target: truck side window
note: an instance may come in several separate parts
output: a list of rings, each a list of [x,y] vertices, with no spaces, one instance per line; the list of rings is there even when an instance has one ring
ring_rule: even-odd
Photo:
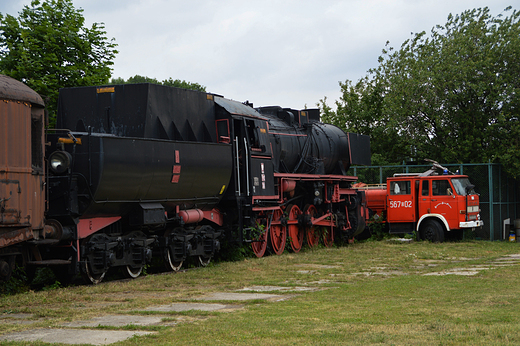
[[[437,180],[432,182],[432,195],[437,196],[439,196],[450,195],[452,190],[451,186],[448,180]]]
[[[411,193],[411,182],[409,181],[392,181],[391,184],[390,194],[393,195],[407,195]]]
[[[428,196],[429,194],[429,181],[425,180],[422,183],[422,196]]]

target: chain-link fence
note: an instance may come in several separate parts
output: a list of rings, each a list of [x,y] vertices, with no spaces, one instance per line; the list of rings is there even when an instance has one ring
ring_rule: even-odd
[[[507,239],[510,234],[504,234],[504,220],[509,219],[512,228],[515,219],[520,219],[520,185],[518,181],[509,177],[499,164],[475,164],[443,165],[453,172],[457,171],[461,174],[467,175],[472,183],[477,187],[475,189],[480,195],[481,218],[484,222],[484,226],[475,231],[475,236],[477,239],[500,240]],[[431,168],[431,165],[403,165],[401,166],[363,166],[351,167],[347,174],[359,177],[358,181],[369,184],[380,184],[386,182],[386,178],[391,176],[396,173],[421,173]],[[508,225],[506,230],[509,231]]]

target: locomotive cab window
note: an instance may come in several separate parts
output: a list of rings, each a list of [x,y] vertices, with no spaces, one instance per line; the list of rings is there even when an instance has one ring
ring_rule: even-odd
[[[409,181],[392,181],[390,187],[390,194],[393,195],[406,195],[411,194],[411,182]]]
[[[227,119],[221,119],[216,121],[217,133],[218,142],[221,143],[228,143],[228,145],[231,141],[230,142],[229,120]]]
[[[259,120],[247,120],[247,133],[251,150],[254,154],[270,155],[270,147],[267,132],[267,125],[265,121]]]
[[[248,120],[246,123],[247,129],[247,133],[250,146],[253,151],[257,151],[254,149],[260,149],[259,138],[257,128],[256,128],[254,120]]]

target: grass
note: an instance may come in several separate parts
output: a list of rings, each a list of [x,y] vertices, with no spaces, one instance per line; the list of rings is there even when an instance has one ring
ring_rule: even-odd
[[[424,242],[396,243],[383,241],[356,244],[345,247],[308,249],[298,254],[286,253],[280,256],[221,263],[183,273],[148,276],[131,281],[106,283],[96,286],[78,286],[0,297],[0,313],[33,313],[34,325],[1,323],[0,334],[38,327],[56,327],[63,323],[108,314],[122,314],[137,313],[150,306],[185,301],[213,292],[232,291],[256,285],[299,287],[317,287],[318,291],[275,292],[289,297],[285,300],[276,302],[257,301],[245,302],[246,308],[227,313],[193,311],[175,314],[163,314],[166,322],[179,319],[179,325],[164,327],[130,327],[154,331],[154,335],[131,338],[118,345],[409,345],[520,345],[520,264],[496,266],[472,276],[454,275],[424,275],[478,267],[488,267],[497,259],[510,254],[520,254],[520,244],[513,243],[480,241],[434,244]],[[9,345],[26,345],[15,341]]]

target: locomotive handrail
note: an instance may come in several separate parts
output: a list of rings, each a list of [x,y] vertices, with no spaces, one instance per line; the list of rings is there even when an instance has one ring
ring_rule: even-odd
[[[387,188],[387,184],[385,183],[381,183],[383,184],[366,184],[358,186],[352,186],[355,188],[359,190],[363,190],[380,189],[385,189]]]
[[[309,181],[316,180],[334,180],[349,181],[354,182],[358,179],[356,176],[338,175],[331,174],[329,175],[322,175],[301,173],[273,173],[274,177],[281,178],[287,178],[295,180],[311,180]]]
[[[237,182],[237,186],[238,190],[236,192],[239,196],[241,193],[241,189],[240,174],[239,155],[239,151],[238,136],[236,136],[235,139],[235,146],[236,162],[236,166],[237,174],[236,178]]]
[[[246,182],[249,182],[249,167],[247,158],[249,157],[249,153],[248,148],[247,138],[244,137],[245,158],[246,160],[245,164],[246,170]],[[249,183],[247,183],[247,196],[250,196],[250,192]]]
[[[72,132],[72,130],[68,129],[50,129],[48,128],[44,130],[47,132],[53,131],[56,132],[61,131]]]

